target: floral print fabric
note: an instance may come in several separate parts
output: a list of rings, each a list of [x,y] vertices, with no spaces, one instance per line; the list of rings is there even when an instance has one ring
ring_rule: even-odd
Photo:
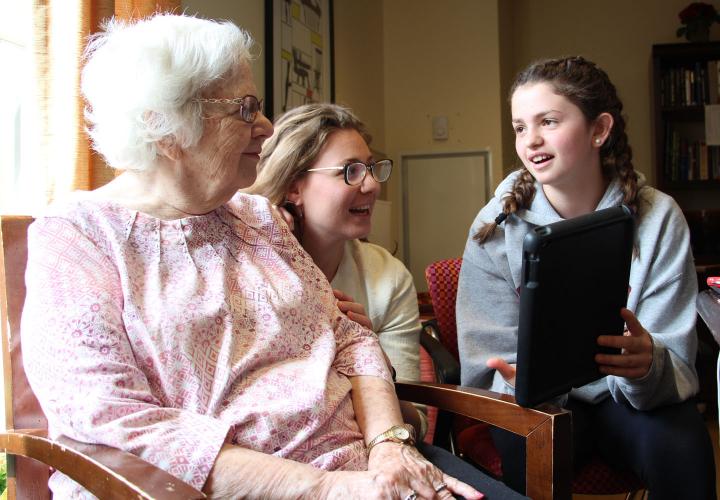
[[[224,442],[329,469],[363,470],[367,467],[363,437],[356,423],[350,395],[350,375],[371,375],[391,379],[375,334],[344,317],[338,310],[329,284],[263,197],[238,194],[229,203],[206,215],[166,221],[79,193],[69,202],[54,207],[30,226],[26,300],[22,324],[22,343],[27,376],[48,418],[51,436],[65,435],[81,441],[104,444],[131,452],[201,489]],[[60,498],[84,493],[71,480],[56,474],[51,485]]]

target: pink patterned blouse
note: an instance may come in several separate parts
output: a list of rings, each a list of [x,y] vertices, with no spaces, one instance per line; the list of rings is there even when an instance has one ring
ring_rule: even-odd
[[[391,379],[375,335],[339,313],[328,282],[263,197],[238,194],[227,204],[206,215],[165,221],[78,192],[70,201],[53,207],[30,227],[26,301],[22,321],[22,341],[27,376],[49,420],[51,436],[65,435],[80,441],[104,444],[129,451],[201,489],[224,442],[327,469],[363,470],[367,467],[363,438],[354,416],[348,376],[369,375]],[[55,474],[50,484],[58,498],[88,494],[65,476]]]

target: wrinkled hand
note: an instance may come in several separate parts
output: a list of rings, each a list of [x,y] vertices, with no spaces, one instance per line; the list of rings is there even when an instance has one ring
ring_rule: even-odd
[[[334,289],[333,292],[338,301],[337,304],[340,311],[347,315],[352,320],[373,331],[373,326],[362,304],[355,302],[353,298],[339,290]]]
[[[312,492],[312,498],[335,498],[351,500],[381,499],[404,500],[414,491],[417,499],[449,499],[454,498],[447,487],[436,493],[432,488],[432,496],[425,496],[419,490],[408,485],[408,481],[394,482],[392,475],[382,470],[373,471],[353,472],[340,471],[328,472],[323,479],[319,488]],[[467,494],[466,498],[481,500],[482,496]]]
[[[600,372],[607,375],[613,375],[633,379],[643,378],[648,373],[652,364],[653,354],[653,345],[651,337],[647,330],[642,326],[634,314],[626,308],[622,308],[620,313],[626,324],[627,329],[623,336],[611,335],[598,336],[597,345],[622,349],[621,354],[597,354],[594,360],[598,363]]]
[[[416,448],[386,441],[373,447],[369,458],[368,471],[372,478],[372,483],[378,490],[379,494],[371,494],[366,490],[355,490],[365,498],[383,498],[404,499],[414,490],[418,499],[447,499],[454,498],[453,493],[469,499],[482,499],[482,494],[469,485],[458,480],[446,474],[425,459]],[[443,484],[447,487],[439,488]]]
[[[486,361],[486,366],[490,368],[498,371],[508,384],[514,387],[515,385],[516,372],[516,368],[514,364],[510,364],[501,358],[491,358]]]

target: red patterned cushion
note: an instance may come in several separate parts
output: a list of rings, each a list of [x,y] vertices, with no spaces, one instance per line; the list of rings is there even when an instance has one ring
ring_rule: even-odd
[[[457,336],[455,306],[459,275],[462,262],[462,258],[457,258],[438,261],[429,265],[424,272],[428,286],[428,291],[432,300],[434,313],[440,329],[441,341],[454,357],[459,361],[457,345]]]
[[[429,265],[424,272],[428,286],[428,292],[431,298],[434,314],[438,324],[442,343],[459,362],[457,343],[456,312],[455,307],[459,276],[463,258],[455,258],[435,262]],[[496,477],[501,477],[501,464],[500,457],[493,443],[488,430],[488,425],[462,417],[456,417],[453,424],[457,439],[460,454],[470,459]]]
[[[496,478],[501,478],[502,474],[501,461],[499,453],[495,447],[490,434],[488,424],[477,422],[459,432],[458,437],[458,447],[461,455],[470,459],[474,462],[482,467]]]

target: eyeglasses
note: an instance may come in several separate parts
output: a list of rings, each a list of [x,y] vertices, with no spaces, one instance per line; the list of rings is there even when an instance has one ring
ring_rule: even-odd
[[[367,164],[360,162],[351,162],[342,166],[330,167],[324,167],[308,169],[305,171],[312,172],[326,170],[343,170],[345,184],[352,186],[358,185],[362,183],[368,171],[370,171],[373,178],[379,183],[386,182],[391,175],[393,164],[392,160],[386,159]]]
[[[197,98],[193,99],[193,102],[220,104],[239,104],[240,106],[239,115],[244,122],[253,123],[255,120],[258,112],[263,112],[264,108],[264,104],[263,99],[258,100],[256,96],[250,95],[237,98]]]

